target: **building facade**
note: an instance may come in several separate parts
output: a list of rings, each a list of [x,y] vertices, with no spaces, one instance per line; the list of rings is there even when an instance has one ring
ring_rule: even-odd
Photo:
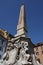
[[[6,31],[2,29],[0,29],[0,59],[1,59],[6,50],[7,44],[9,39],[10,41],[12,37],[13,39],[14,37]]]
[[[38,59],[39,57],[39,62],[43,64],[43,43],[37,43],[34,48],[35,57],[36,55],[37,57]]]
[[[6,46],[7,42],[6,38],[4,38],[1,34],[0,37],[0,59],[1,59],[5,51]]]

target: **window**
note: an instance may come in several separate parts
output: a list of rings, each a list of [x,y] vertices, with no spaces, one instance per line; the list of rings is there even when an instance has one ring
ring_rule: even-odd
[[[38,59],[38,60],[40,64],[40,59]]]
[[[1,56],[0,54],[0,58],[1,60]]]
[[[0,40],[0,51],[2,47],[2,40]]]
[[[0,51],[4,50],[3,49],[3,41],[5,40],[0,39]]]
[[[43,50],[42,53],[43,55]]]
[[[38,47],[37,46],[36,51],[38,51]]]
[[[39,52],[36,52],[36,55],[39,55]]]
[[[43,46],[41,46],[41,50],[43,50]]]
[[[1,45],[0,47],[0,51],[2,49]]]

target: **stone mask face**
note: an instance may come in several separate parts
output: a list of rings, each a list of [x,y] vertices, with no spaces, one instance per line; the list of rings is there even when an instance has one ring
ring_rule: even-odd
[[[10,50],[14,48],[14,44],[12,43],[8,43],[7,48],[7,50]]]
[[[28,42],[22,42],[21,45],[22,43],[22,48],[24,48],[26,52],[27,49],[28,51]]]

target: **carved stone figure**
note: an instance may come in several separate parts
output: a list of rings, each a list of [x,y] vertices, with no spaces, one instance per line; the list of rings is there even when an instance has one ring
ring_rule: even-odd
[[[28,53],[27,55],[26,51],[28,50],[27,45],[28,47],[28,43],[23,43],[22,41],[21,45],[22,43],[20,50],[19,58],[18,61],[13,65],[32,65],[32,58],[30,54]]]
[[[33,65],[32,59],[33,60],[31,55],[30,55],[28,51],[29,51],[28,46],[28,42],[23,42],[23,41],[20,43],[16,43],[18,44],[14,43],[14,44],[10,42],[11,43],[8,43],[6,52],[5,53],[3,56],[2,60],[0,60],[0,64],[3,65]],[[36,60],[35,59],[35,61],[36,61]],[[37,62],[38,62],[38,61],[37,60]]]
[[[6,65],[11,65],[15,63],[16,62],[16,58],[17,56],[18,50],[16,46],[13,45],[15,44],[9,43],[7,49],[7,50],[3,56],[3,64]]]

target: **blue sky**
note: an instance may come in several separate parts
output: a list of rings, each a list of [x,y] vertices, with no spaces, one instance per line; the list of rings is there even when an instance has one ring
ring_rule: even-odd
[[[16,33],[16,30],[19,16],[20,8],[22,4],[23,3],[24,3],[26,12],[26,18],[28,29],[28,35],[31,39],[33,43],[36,43],[43,42],[43,0],[0,0],[0,28],[2,28],[8,31],[9,32],[13,35],[17,34]]]

